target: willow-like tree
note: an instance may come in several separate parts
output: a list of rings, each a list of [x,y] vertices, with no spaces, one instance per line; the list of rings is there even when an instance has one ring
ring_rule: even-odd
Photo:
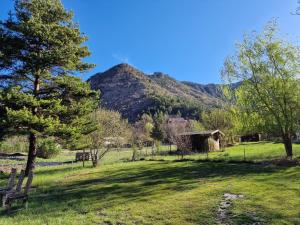
[[[29,135],[29,148],[26,173],[33,168],[36,155],[37,138],[43,136],[55,136],[61,138],[77,138],[83,133],[88,133],[92,126],[89,115],[97,105],[98,93],[90,90],[89,85],[73,75],[77,72],[84,72],[94,66],[81,60],[90,54],[87,47],[82,45],[88,38],[80,33],[79,26],[72,21],[73,13],[65,10],[60,0],[16,0],[14,13],[9,14],[8,19],[0,22],[0,109],[0,132],[2,138],[9,135],[24,134]]]
[[[292,138],[295,133],[299,131],[300,106],[300,85],[299,81],[300,67],[300,54],[299,47],[292,44],[284,40],[278,36],[276,23],[272,22],[265,29],[261,34],[254,33],[250,36],[246,36],[243,42],[237,45],[237,51],[236,55],[227,59],[223,71],[223,78],[231,83],[237,81],[241,81],[240,87],[234,90],[234,94],[230,95],[234,101],[235,116],[239,115],[241,123],[245,123],[248,117],[250,119],[251,127],[256,131],[260,131],[281,136],[283,142],[285,147],[286,155],[290,159],[293,155],[292,142]]]

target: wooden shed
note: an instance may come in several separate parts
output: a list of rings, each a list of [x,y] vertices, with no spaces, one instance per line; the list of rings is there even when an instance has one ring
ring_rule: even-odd
[[[179,135],[181,136],[188,137],[190,140],[190,149],[195,152],[201,152],[216,151],[220,150],[220,141],[223,136],[226,136],[219,130],[211,130],[211,131],[191,132],[186,132]]]
[[[240,136],[240,142],[257,142],[261,141],[261,134],[257,133],[253,133],[255,134],[251,134]]]

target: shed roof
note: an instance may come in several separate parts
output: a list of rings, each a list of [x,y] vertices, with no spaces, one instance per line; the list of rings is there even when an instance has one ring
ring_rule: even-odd
[[[219,130],[209,130],[207,131],[203,131],[189,132],[185,132],[178,135],[183,136],[188,136],[197,135],[204,136],[208,136],[212,135],[216,133],[220,133],[223,136],[225,136],[225,134]]]

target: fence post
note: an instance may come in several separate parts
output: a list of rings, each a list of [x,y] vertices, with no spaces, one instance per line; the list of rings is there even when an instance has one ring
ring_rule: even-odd
[[[85,150],[83,150],[83,154],[82,158],[83,162],[83,167],[85,167]]]
[[[244,161],[246,161],[246,151],[244,146]]]

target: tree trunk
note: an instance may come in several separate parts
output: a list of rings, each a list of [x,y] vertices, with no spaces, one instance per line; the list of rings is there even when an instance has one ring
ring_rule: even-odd
[[[292,159],[293,155],[292,142],[292,135],[288,134],[287,134],[283,136],[283,140],[285,148],[286,153],[286,157],[289,159]]]
[[[98,165],[99,158],[98,153],[99,155],[99,150],[90,150],[91,158],[93,167],[97,167]]]
[[[26,176],[28,176],[30,170],[34,169],[34,164],[36,156],[37,150],[37,137],[35,133],[30,132],[29,137],[29,149],[27,163],[25,173]],[[34,87],[33,91],[34,97],[38,98],[37,97],[40,89],[40,85],[39,76],[36,76],[34,83]],[[32,115],[36,116],[38,112],[38,108],[37,107],[33,107],[32,110]]]
[[[36,144],[37,146],[36,139],[36,135],[34,133],[30,133],[29,138],[29,149],[27,163],[25,173],[26,176],[28,176],[30,170],[34,169],[34,164],[37,152]]]
[[[136,156],[137,150],[135,149],[133,149],[132,159],[130,160],[133,161],[131,162],[136,161]]]

